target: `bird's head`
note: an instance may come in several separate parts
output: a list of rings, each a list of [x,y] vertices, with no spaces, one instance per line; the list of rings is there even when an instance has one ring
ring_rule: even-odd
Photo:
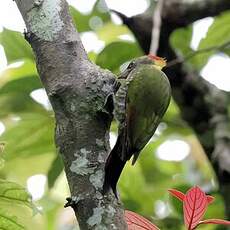
[[[126,78],[131,71],[137,67],[141,65],[154,65],[154,67],[160,70],[164,67],[166,66],[166,59],[150,54],[148,55],[142,56],[131,61],[128,66],[125,70],[119,77],[120,78]]]
[[[128,69],[132,69],[138,66],[139,65],[145,64],[146,66],[146,64],[149,65],[147,64],[153,65],[157,68],[161,70],[162,68],[166,66],[166,59],[164,58],[159,57],[151,54],[147,55],[146,55],[133,60],[134,61],[131,61],[127,68]]]

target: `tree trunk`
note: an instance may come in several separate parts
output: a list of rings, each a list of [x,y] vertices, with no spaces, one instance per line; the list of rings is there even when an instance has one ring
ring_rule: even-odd
[[[69,203],[73,208],[81,229],[99,229],[97,230],[117,229],[122,230],[127,228],[124,218],[124,212],[119,202],[111,192],[105,196],[102,195],[102,188],[104,176],[104,168],[105,160],[110,150],[109,145],[109,130],[112,117],[109,103],[111,103],[110,97],[113,93],[113,87],[115,79],[112,73],[106,70],[101,69],[89,61],[86,53],[80,40],[79,35],[74,27],[68,11],[68,5],[65,0],[16,0],[17,5],[24,19],[27,29],[26,38],[30,43],[35,53],[37,66],[38,71],[51,103],[55,114],[56,124],[56,136],[55,134],[56,145],[61,155],[65,166],[65,170],[72,198]]]

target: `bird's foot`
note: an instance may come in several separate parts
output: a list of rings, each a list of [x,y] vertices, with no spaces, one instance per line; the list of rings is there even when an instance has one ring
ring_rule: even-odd
[[[73,207],[71,208],[75,207],[78,202],[77,198],[75,197],[68,197],[66,198],[67,202],[64,206],[64,208],[69,207]]]

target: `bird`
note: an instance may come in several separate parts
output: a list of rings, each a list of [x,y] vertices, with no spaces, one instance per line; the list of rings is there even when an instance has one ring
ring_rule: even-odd
[[[103,193],[106,194],[111,188],[117,199],[118,198],[116,186],[122,171],[127,161],[132,157],[132,165],[134,165],[141,151],[152,137],[158,126],[169,105],[171,97],[171,89],[169,81],[167,77],[161,69],[166,65],[166,59],[150,54],[135,59],[130,62],[128,66],[120,75],[117,79],[117,91],[114,97],[114,116],[118,123],[118,137],[115,145],[111,151],[105,163],[105,174],[103,188]]]

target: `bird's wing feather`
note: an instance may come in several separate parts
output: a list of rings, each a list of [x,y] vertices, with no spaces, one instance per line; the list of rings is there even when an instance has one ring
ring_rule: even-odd
[[[160,117],[158,115],[154,115],[153,117],[152,115],[152,119],[148,119],[143,127],[143,132],[140,132],[140,136],[138,137],[136,142],[135,145],[137,146],[135,151],[133,153],[132,165],[135,164],[136,160],[137,160],[140,153],[140,152],[148,142],[151,138],[155,132],[155,131],[157,128],[160,121]]]

